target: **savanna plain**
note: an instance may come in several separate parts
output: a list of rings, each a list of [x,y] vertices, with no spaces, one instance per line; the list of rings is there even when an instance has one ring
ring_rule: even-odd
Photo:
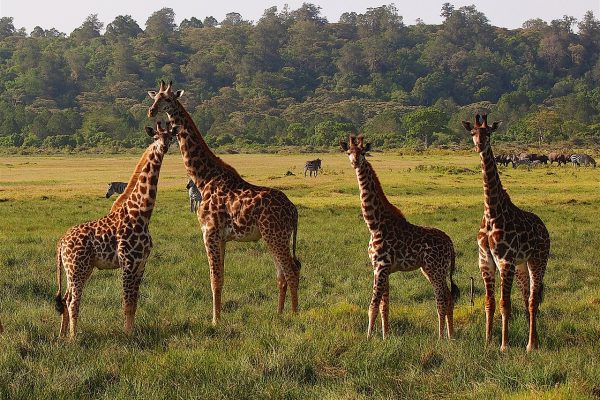
[[[263,243],[227,243],[222,321],[216,328],[211,325],[211,294],[207,261],[196,216],[189,212],[185,171],[176,146],[166,155],[160,178],[157,203],[150,226],[155,244],[145,271],[133,337],[124,335],[120,271],[94,271],[84,291],[77,339],[71,341],[58,339],[59,317],[54,310],[56,241],[70,226],[106,215],[113,201],[105,199],[106,181],[127,181],[140,155],[98,156],[1,156],[0,161],[0,318],[5,330],[0,337],[0,399],[142,398],[197,399],[249,398],[298,399],[360,399],[364,398],[457,399],[587,399],[600,398],[600,169],[564,167],[500,168],[502,181],[517,205],[540,216],[551,233],[552,247],[545,282],[545,296],[539,314],[540,351],[525,353],[528,329],[518,287],[513,288],[513,315],[510,325],[510,349],[500,354],[500,317],[497,309],[493,345],[484,347],[484,290],[478,270],[476,236],[483,210],[482,182],[478,156],[474,153],[403,155],[397,151],[374,153],[369,159],[381,179],[386,194],[411,222],[440,228],[452,237],[457,251],[456,281],[463,294],[455,309],[456,340],[450,341],[437,339],[437,317],[431,286],[419,271],[393,274],[390,283],[390,337],[383,341],[379,331],[371,340],[366,340],[367,312],[372,287],[372,270],[367,257],[368,231],[362,219],[355,174],[344,154],[223,155],[248,181],[282,189],[299,208],[298,255],[302,263],[298,315],[291,315],[288,302],[283,316],[276,313],[277,290],[274,264]],[[323,158],[323,171],[316,179],[301,176],[304,160]],[[470,276],[475,278],[474,307],[469,302]]]

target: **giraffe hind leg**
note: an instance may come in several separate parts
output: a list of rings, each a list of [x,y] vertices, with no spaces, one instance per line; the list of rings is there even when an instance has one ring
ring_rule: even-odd
[[[529,260],[528,264],[530,279],[529,314],[529,336],[527,350],[529,352],[539,347],[539,342],[537,330],[537,315],[539,310],[539,306],[543,298],[543,279],[545,272],[547,260],[540,261]]]
[[[299,276],[299,271],[295,262],[290,252],[289,243],[289,235],[284,234],[280,236],[270,235],[262,235],[272,255],[277,268],[279,292],[278,307],[278,312],[283,312],[284,304],[287,289],[289,288],[291,301],[291,309],[295,314],[298,310],[298,298]]]
[[[516,266],[515,275],[519,288],[521,292],[525,307],[526,312],[525,313],[527,319],[529,320],[529,308],[530,286],[530,280],[529,273],[526,262],[522,262]]]

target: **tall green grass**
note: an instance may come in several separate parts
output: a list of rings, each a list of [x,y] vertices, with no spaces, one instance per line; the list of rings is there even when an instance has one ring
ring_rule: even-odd
[[[168,154],[160,178],[158,200],[151,227],[155,246],[147,264],[133,338],[124,336],[121,302],[121,279],[119,271],[95,271],[84,292],[78,338],[72,342],[58,339],[59,318],[53,310],[52,297],[56,290],[54,256],[55,241],[73,224],[97,218],[109,211],[111,201],[104,199],[106,181],[127,179],[137,160],[134,156],[108,157],[4,157],[0,163],[0,316],[6,332],[0,336],[0,399],[101,398],[198,398],[316,398],[320,399],[405,398],[495,399],[500,398],[597,398],[600,394],[600,224],[598,220],[600,175],[597,170],[572,168],[502,169],[502,180],[516,204],[539,215],[550,229],[552,246],[539,322],[541,350],[526,355],[527,325],[518,289],[513,290],[513,318],[510,325],[510,351],[499,353],[500,323],[496,320],[493,346],[484,348],[483,290],[477,267],[476,234],[482,214],[482,191],[478,160],[476,154],[408,156],[390,153],[370,157],[391,201],[400,207],[412,222],[439,227],[451,236],[458,252],[456,279],[464,294],[455,311],[457,339],[450,342],[437,340],[437,319],[431,286],[419,272],[392,274],[391,282],[390,338],[366,340],[367,312],[373,275],[367,257],[368,232],[360,215],[356,177],[344,154],[322,155],[324,170],[318,178],[302,178],[302,165],[312,155],[234,155],[224,157],[252,182],[282,188],[299,209],[298,254],[302,261],[299,314],[276,315],[277,290],[274,265],[263,243],[227,243],[222,322],[217,328],[211,325],[211,295],[207,262],[196,217],[188,212],[185,174],[179,154]],[[468,288],[471,275],[476,279],[475,307],[468,305]],[[289,169],[297,176],[283,176]]]

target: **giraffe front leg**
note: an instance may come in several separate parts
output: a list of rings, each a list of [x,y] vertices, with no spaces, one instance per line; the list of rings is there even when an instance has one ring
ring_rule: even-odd
[[[225,243],[217,230],[204,230],[204,241],[210,269],[211,286],[213,301],[213,313],[212,324],[217,325],[220,319],[222,292],[224,281],[224,261]]]
[[[381,321],[382,333],[383,339],[385,339],[389,330],[389,280],[385,286],[385,288],[380,304],[379,308],[381,315]]]
[[[278,299],[278,307],[277,311],[280,315],[283,311],[284,309],[287,287],[288,287],[286,279],[284,274],[278,267],[277,274],[277,280],[279,292]]]
[[[380,304],[387,287],[389,290],[389,266],[385,265],[380,265],[374,268],[374,279],[372,297],[369,308],[369,322],[367,334],[367,338],[370,338],[372,334],[378,314]],[[382,324],[388,322],[382,320]],[[385,334],[383,336],[385,339]]]
[[[139,289],[142,279],[145,267],[145,259],[136,265],[126,266],[123,270],[123,298],[125,322],[124,323],[124,330],[127,335],[132,335],[134,328],[135,315],[137,308],[137,304],[139,296]]]
[[[500,264],[501,292],[500,304],[502,317],[502,340],[501,351],[506,351],[508,347],[508,326],[511,313],[511,290],[515,272],[515,265],[512,261],[502,260]]]
[[[486,323],[486,345],[490,344],[492,337],[493,320],[495,311],[495,265],[491,254],[486,248],[482,248],[480,243],[479,260],[479,267],[485,287],[485,301]]]

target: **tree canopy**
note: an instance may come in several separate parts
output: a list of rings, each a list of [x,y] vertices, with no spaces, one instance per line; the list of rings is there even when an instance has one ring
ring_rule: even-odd
[[[188,16],[177,27],[173,10],[165,7],[153,13],[142,27],[129,15],[120,15],[106,25],[92,13],[69,36],[52,28],[36,26],[30,34],[15,28],[11,16],[0,19],[0,146],[142,146],[146,141],[142,126],[148,124],[146,113],[149,102],[145,94],[161,80],[173,80],[177,88],[185,89],[184,103],[211,145],[334,145],[347,133],[365,132],[377,146],[453,144],[467,141],[459,122],[477,110],[491,112],[494,119],[505,121],[496,139],[526,144],[559,142],[600,143],[600,22],[590,10],[578,20],[570,16],[548,22],[540,19],[525,21],[520,29],[497,28],[474,6],[456,7],[446,2],[439,11],[444,20],[440,25],[406,24],[395,5],[368,8],[364,13],[344,13],[336,23],[326,20],[317,5],[306,3],[296,10],[268,8],[257,22],[249,21],[233,10],[220,22],[212,16]]]

